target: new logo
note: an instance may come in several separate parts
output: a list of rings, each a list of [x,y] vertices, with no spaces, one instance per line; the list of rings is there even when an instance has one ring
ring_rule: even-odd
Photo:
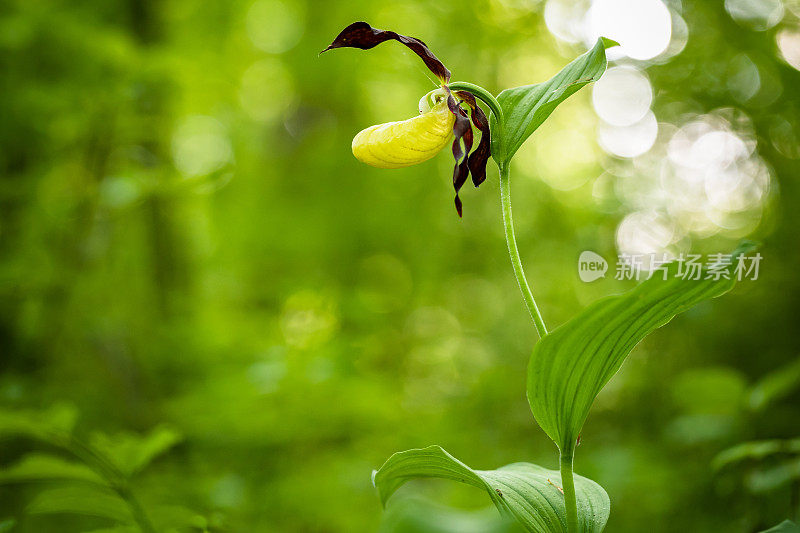
[[[581,280],[588,283],[604,277],[608,269],[608,263],[602,256],[592,251],[582,251],[579,257],[578,264],[578,273]]]

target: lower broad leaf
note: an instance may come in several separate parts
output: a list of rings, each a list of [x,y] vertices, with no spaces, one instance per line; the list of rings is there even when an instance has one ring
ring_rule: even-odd
[[[93,530],[86,533],[141,533],[140,529],[134,526],[116,526],[114,527],[98,529]]]
[[[566,515],[560,473],[529,463],[514,463],[495,470],[473,470],[440,447],[434,445],[426,448],[409,450],[392,455],[381,468],[373,473],[373,482],[384,505],[392,494],[407,481],[417,478],[436,478],[447,479],[471,485],[485,490],[496,507],[504,514],[512,516],[530,533],[566,533]],[[574,478],[578,509],[579,528],[582,533],[598,533],[602,531],[608,519],[610,511],[610,500],[604,489],[596,483],[577,474]]]
[[[769,529],[760,533],[800,533],[800,526],[789,520],[787,520],[774,527]]]
[[[420,498],[412,497],[401,499],[393,504],[384,515],[380,525],[379,533],[520,533],[525,531],[512,517],[500,516],[493,506],[477,510],[466,510],[446,506]]]

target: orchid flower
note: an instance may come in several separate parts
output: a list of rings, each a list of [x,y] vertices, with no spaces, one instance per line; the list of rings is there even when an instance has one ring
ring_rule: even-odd
[[[442,150],[452,140],[452,153],[455,160],[453,175],[456,211],[462,216],[462,204],[458,193],[471,174],[473,184],[477,187],[486,180],[486,167],[490,154],[491,143],[489,121],[471,92],[449,89],[451,73],[422,40],[385,30],[375,29],[365,22],[355,22],[344,29],[323,52],[336,48],[349,47],[367,50],[389,40],[395,40],[406,46],[421,58],[428,68],[440,82],[440,87],[422,97],[419,106],[419,115],[410,119],[371,126],[358,133],[352,141],[352,152],[358,160],[377,168],[402,168],[429,160]],[[477,147],[473,150],[473,126],[482,133]]]

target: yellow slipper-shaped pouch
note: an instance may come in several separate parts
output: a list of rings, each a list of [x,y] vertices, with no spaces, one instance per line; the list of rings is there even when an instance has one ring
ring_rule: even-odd
[[[452,137],[455,117],[448,108],[446,100],[441,100],[428,111],[408,120],[393,122],[371,126],[358,133],[353,140],[352,145],[353,154],[359,160],[377,168],[402,168],[420,163],[432,158],[448,144]]]

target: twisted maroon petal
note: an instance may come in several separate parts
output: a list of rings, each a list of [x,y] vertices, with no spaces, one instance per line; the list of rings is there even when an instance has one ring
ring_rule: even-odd
[[[462,217],[462,204],[458,194],[468,177],[470,172],[468,155],[473,143],[473,135],[467,114],[456,101],[452,94],[448,94],[448,108],[455,116],[455,120],[453,128],[454,139],[452,146],[452,151],[455,161],[453,177],[453,183],[455,191],[455,205],[459,216]],[[462,151],[461,143],[462,139],[464,146]]]
[[[472,175],[472,180],[475,187],[477,187],[486,180],[486,166],[490,155],[490,131],[489,122],[483,110],[478,106],[474,95],[466,91],[457,91],[455,94],[465,102],[471,108],[471,117],[473,125],[481,132],[481,138],[477,147],[473,153],[469,156],[469,168]]]
[[[432,52],[422,40],[402,35],[392,31],[372,28],[368,23],[360,21],[349,25],[340,33],[328,47],[324,49],[321,53],[335,48],[348,47],[358,48],[364,50],[370,49],[388,40],[396,40],[410,49],[421,58],[432,73],[444,83],[450,82],[451,73],[444,65]]]

